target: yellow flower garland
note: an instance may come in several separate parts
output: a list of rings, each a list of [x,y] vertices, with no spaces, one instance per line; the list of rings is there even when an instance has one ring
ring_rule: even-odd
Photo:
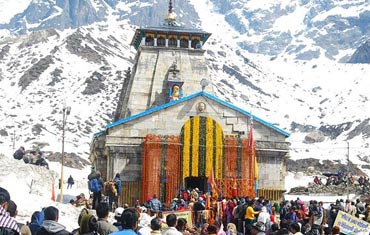
[[[183,170],[182,168],[183,174],[183,178],[184,178],[188,177],[190,172],[189,172],[190,154],[190,120],[184,123],[184,134],[183,141],[184,139],[183,148],[183,160],[182,164]]]
[[[199,152],[199,141],[200,135],[199,137],[200,122],[200,118],[199,116],[195,116],[193,119],[193,130],[192,149],[192,157],[191,155],[192,167],[191,172],[192,172],[191,176],[198,176],[198,172]]]
[[[213,119],[209,117],[207,117],[206,120],[206,169],[205,173],[208,177],[210,172],[213,162],[213,147],[214,149],[213,142]]]

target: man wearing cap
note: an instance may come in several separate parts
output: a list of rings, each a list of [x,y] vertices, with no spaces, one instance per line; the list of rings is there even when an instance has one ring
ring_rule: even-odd
[[[14,218],[10,216],[11,215],[7,212],[8,206],[9,201],[10,203],[10,197],[9,192],[5,189],[1,187],[0,188],[0,234],[15,235],[19,235],[20,230],[18,225]]]
[[[253,223],[250,229],[250,234],[253,235],[265,235],[265,231],[264,233],[263,228],[264,224],[261,222],[255,222],[257,223]]]
[[[121,217],[122,214],[124,210],[124,208],[120,207],[116,208],[116,209],[114,213],[115,215],[114,217],[116,220],[117,221],[112,224],[117,227],[118,231],[121,231],[122,230]]]

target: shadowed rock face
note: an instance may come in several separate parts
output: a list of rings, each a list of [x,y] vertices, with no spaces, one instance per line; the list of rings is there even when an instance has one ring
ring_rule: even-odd
[[[17,34],[25,34],[29,30],[34,31],[32,30],[50,29],[52,28],[61,30],[69,28],[75,28],[86,25],[105,20],[107,12],[107,6],[104,0],[93,0],[96,4],[97,8],[90,1],[84,0],[58,0],[56,1],[46,0],[40,1],[32,1],[25,11],[14,16],[11,20],[9,24],[0,25],[0,28],[6,28]],[[32,24],[32,29],[28,28],[30,24]]]
[[[132,24],[143,26],[148,25],[161,25],[167,13],[168,4],[168,0],[159,0],[154,3],[149,3],[145,1],[130,0],[126,1],[114,0],[59,0],[55,1],[49,0],[44,0],[40,1],[32,1],[25,11],[14,16],[11,20],[9,24],[0,24],[0,29],[8,29],[14,33],[19,34],[24,34],[30,31],[45,29],[56,29],[63,30],[69,28],[76,28],[105,20],[109,11],[111,11],[121,19],[129,19]],[[181,23],[186,26],[189,27],[199,23],[199,18],[193,6],[187,1],[176,1],[175,10]],[[129,7],[122,9],[116,9],[118,2],[125,2]],[[33,28],[29,28],[31,24]]]
[[[343,164],[339,162],[325,160],[321,162],[319,159],[308,158],[310,159],[303,159],[295,161],[293,160],[287,160],[287,171],[295,172],[296,173],[301,172],[305,175],[318,176],[323,182],[325,184],[327,178],[324,174],[336,174],[339,169],[343,172],[347,172],[348,168],[351,175],[355,176],[366,175],[364,172],[351,162],[350,161],[349,166]],[[292,188],[289,193],[292,194],[310,194],[321,193],[339,195],[344,195],[347,191],[346,185],[342,183],[338,185],[318,185],[310,182],[307,187],[303,187],[303,186]],[[351,185],[347,188],[350,193],[362,194],[363,192],[362,188],[357,185]]]
[[[8,54],[10,47],[9,45],[6,45],[2,47],[0,51],[0,61],[2,59]]]
[[[303,186],[291,188],[289,194],[295,194],[306,195],[311,194],[309,195],[316,194],[320,194],[341,195],[346,195],[348,189],[348,193],[353,193],[357,195],[363,194],[363,192],[362,188],[358,185],[351,185],[347,186],[343,183],[338,185],[320,185],[312,183],[308,183],[310,184],[306,187],[303,187]]]
[[[104,57],[99,54],[96,50],[87,45],[82,45],[87,42],[91,42],[97,44],[98,44],[88,33],[85,37],[81,32],[78,31],[69,36],[68,37],[66,41],[67,43],[66,47],[70,52],[88,60],[88,61],[96,63],[102,63],[106,64],[107,63]]]
[[[357,49],[348,62],[349,63],[370,63],[370,41],[367,41]]]
[[[90,162],[82,158],[74,153],[65,153],[64,160],[64,166],[76,169],[82,169],[87,166],[90,165]],[[44,155],[47,160],[48,158],[48,161],[57,162],[61,163],[62,156],[61,153],[57,152],[44,152]]]
[[[27,37],[23,39],[23,41],[19,46],[20,49],[32,46],[33,45],[40,43],[47,43],[49,39],[49,37],[56,36],[54,37],[59,37],[59,36],[58,32],[54,29],[46,29],[48,30],[44,30],[33,32],[31,32]]]
[[[103,82],[105,79],[103,75],[97,72],[94,72],[85,82],[87,85],[85,89],[82,93],[82,94],[87,95],[92,95],[100,93],[101,91],[105,89],[105,86]]]
[[[33,81],[38,80],[40,76],[50,65],[50,64],[54,63],[52,59],[52,56],[49,55],[41,59],[29,69],[26,71],[24,73],[20,79],[19,80],[18,85],[20,86],[22,91],[28,87]]]
[[[355,127],[352,131],[348,133],[348,136],[347,140],[349,140],[357,136],[361,135],[367,138],[369,138],[370,136],[370,118],[363,120],[360,124]]]
[[[348,166],[339,162],[326,160],[321,161],[320,159],[309,158],[307,159],[301,159],[296,161],[289,159],[287,162],[287,171],[296,172],[302,172],[307,174],[316,175],[320,176],[323,173],[336,173],[339,169],[343,172],[347,172],[347,168]],[[354,175],[362,175],[364,174],[362,170],[360,169],[350,161],[349,168],[350,173]],[[307,168],[310,167],[309,169]]]

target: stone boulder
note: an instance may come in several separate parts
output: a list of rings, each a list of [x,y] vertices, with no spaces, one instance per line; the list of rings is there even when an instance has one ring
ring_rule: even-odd
[[[312,132],[311,132],[305,136],[304,143],[319,143],[324,141],[325,140],[325,136],[324,135],[321,131],[316,130]]]

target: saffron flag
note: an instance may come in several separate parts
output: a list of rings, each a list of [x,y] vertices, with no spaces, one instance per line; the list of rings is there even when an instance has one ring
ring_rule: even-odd
[[[210,172],[207,183],[209,184],[210,188],[210,192],[213,198],[218,198],[218,190],[215,180],[214,176],[213,165],[210,170]]]
[[[52,185],[52,190],[51,194],[52,192],[51,199],[53,201],[57,200],[55,198],[54,182],[53,180]]]
[[[233,185],[231,193],[232,191],[232,197],[235,198],[238,196],[237,183],[235,177],[233,177]]]

